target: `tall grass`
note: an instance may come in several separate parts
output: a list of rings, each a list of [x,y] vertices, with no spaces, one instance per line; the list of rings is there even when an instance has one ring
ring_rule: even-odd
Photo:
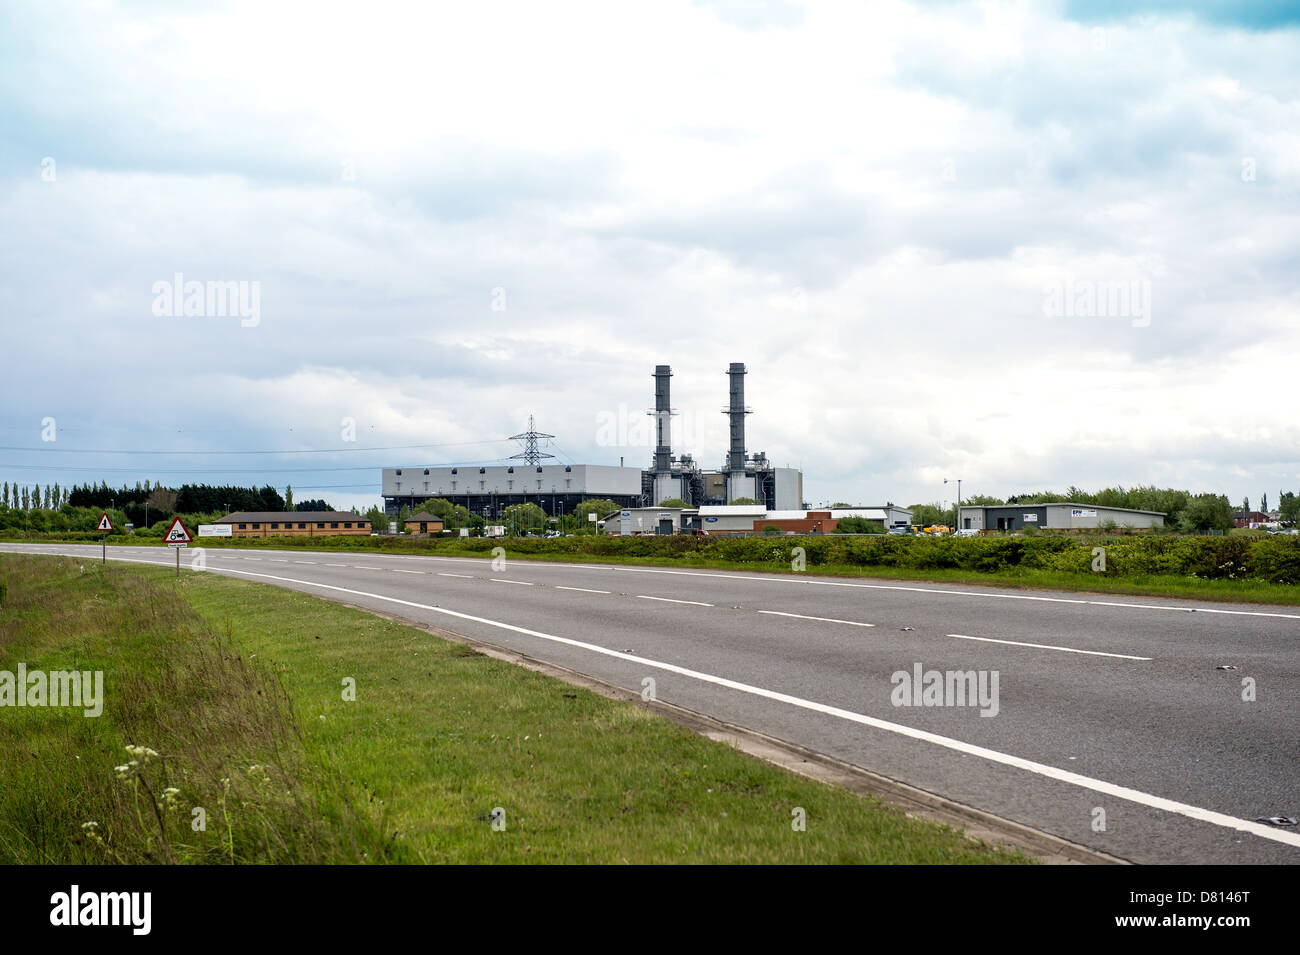
[[[0,748],[7,760],[0,789],[0,862],[83,864],[306,862],[356,861],[384,850],[376,829],[349,805],[338,782],[306,757],[301,730],[277,674],[240,652],[227,632],[206,625],[167,583],[95,562],[3,555],[0,566],[9,594],[0,614],[0,669],[13,672],[21,661],[31,670],[103,670],[105,703],[101,717],[85,717],[81,709],[0,707]]]

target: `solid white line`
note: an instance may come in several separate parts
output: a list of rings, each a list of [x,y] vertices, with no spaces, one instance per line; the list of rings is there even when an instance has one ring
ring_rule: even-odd
[[[608,591],[566,586],[556,585],[555,589],[607,595],[612,593]]]
[[[640,599],[646,599],[664,602],[669,602],[677,604],[695,605],[706,607],[712,607],[712,604],[696,601],[666,598],[644,595],[635,595]]]
[[[488,578],[495,582],[500,582],[519,585],[532,586],[535,584],[534,583],[507,579],[493,578]]]
[[[269,574],[232,569],[210,571],[292,583],[385,601],[477,623],[651,667],[708,683],[856,723],[978,757],[1047,778],[1224,828],[1245,832],[1266,839],[1300,848],[1300,833],[1291,832],[1147,793],[937,734],[683,667],[580,641],[448,609],[355,589]],[[116,560],[168,567],[169,561],[115,557]]]
[[[955,638],[1050,650],[1118,658],[1139,661],[1150,661],[1154,658],[1114,653],[1087,650],[1065,647],[974,636],[955,634],[947,634],[947,636]]]
[[[458,574],[450,573],[438,572],[437,576],[452,577],[470,579],[474,579],[473,575]]]
[[[758,613],[763,614],[774,615],[841,624],[863,627],[874,627],[875,625],[870,623],[851,621],[832,618],[825,618],[784,612],[765,610],[759,610]]]

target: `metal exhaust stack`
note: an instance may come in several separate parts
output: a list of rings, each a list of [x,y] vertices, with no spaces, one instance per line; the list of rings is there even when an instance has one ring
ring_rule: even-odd
[[[670,471],[671,445],[671,427],[670,380],[672,373],[669,365],[657,365],[655,369],[655,396],[656,444],[653,470],[657,472],[666,472]]]
[[[730,405],[726,412],[730,420],[730,449],[728,459],[728,469],[733,472],[745,470],[745,416],[751,412],[745,407],[744,394],[744,378],[746,371],[744,363],[734,362],[729,366],[730,392]]]

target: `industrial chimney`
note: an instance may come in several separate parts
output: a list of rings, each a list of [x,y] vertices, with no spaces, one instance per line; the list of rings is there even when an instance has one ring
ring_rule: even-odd
[[[670,471],[671,445],[671,426],[670,381],[672,374],[670,365],[657,365],[654,372],[655,384],[655,405],[656,443],[653,470],[661,473]]]
[[[730,447],[728,459],[728,469],[733,472],[745,470],[745,416],[751,412],[746,408],[744,398],[744,378],[746,371],[744,363],[734,362],[729,366],[730,390],[730,405],[726,411],[730,420]]]

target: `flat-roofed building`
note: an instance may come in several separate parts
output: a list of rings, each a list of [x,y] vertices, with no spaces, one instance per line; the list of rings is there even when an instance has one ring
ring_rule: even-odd
[[[1165,514],[1161,512],[1067,502],[1053,502],[1038,504],[994,505],[963,505],[960,510],[959,529],[964,530],[1019,532],[1029,527],[1069,530],[1089,530],[1117,528],[1149,529],[1163,527]]]

